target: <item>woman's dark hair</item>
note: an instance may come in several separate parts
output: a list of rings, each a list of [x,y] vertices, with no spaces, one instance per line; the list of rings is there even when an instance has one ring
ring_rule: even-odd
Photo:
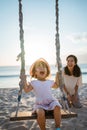
[[[73,57],[76,65],[74,66],[73,71],[73,76],[78,77],[81,75],[81,71],[79,66],[77,65],[77,61],[78,61],[76,56],[72,55],[69,55],[66,59],[67,61],[69,57]],[[64,69],[65,74],[70,76],[71,74],[67,66],[65,66]]]

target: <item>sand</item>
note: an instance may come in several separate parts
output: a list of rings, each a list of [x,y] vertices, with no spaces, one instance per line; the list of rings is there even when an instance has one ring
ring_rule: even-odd
[[[0,130],[40,130],[36,120],[30,120],[14,121],[10,121],[9,118],[10,120],[10,115],[11,113],[16,111],[17,105],[18,88],[4,88],[2,89],[1,87],[0,92]],[[82,108],[77,109],[72,107],[71,110],[72,111],[76,112],[78,115],[78,117],[66,119],[62,119],[61,124],[61,130],[87,130],[87,84],[83,84],[83,86],[80,90],[79,95],[80,93],[80,99],[83,106]],[[32,110],[32,108],[34,101],[34,97],[33,93],[27,94],[26,95],[23,91],[22,98],[19,109],[21,111],[27,111]],[[50,119],[46,120],[46,130],[55,130],[55,123],[53,119]]]

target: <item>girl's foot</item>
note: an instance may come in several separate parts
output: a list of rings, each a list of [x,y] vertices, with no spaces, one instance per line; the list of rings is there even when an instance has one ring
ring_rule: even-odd
[[[62,130],[60,128],[56,128],[56,130]]]

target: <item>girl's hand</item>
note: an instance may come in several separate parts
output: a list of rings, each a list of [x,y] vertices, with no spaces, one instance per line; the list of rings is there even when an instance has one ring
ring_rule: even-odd
[[[26,75],[22,74],[20,74],[20,77],[21,81],[25,83],[26,81]]]
[[[27,86],[27,82],[25,82],[21,80],[19,83],[19,85],[22,89]]]
[[[21,74],[20,75],[20,79],[21,79],[19,83],[19,85],[22,89],[27,85],[26,76],[27,75]]]

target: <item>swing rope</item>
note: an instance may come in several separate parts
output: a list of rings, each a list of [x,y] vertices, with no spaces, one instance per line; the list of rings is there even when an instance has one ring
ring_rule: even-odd
[[[55,35],[56,37],[55,41],[56,49],[56,59],[58,70],[58,75],[59,73],[58,77],[59,75],[58,79],[59,77],[59,83],[60,89],[62,93],[62,98],[61,96],[62,103],[62,105],[65,111],[67,108],[70,113],[70,111],[67,100],[63,91],[64,81],[63,82],[62,71],[62,64],[60,56],[60,47],[59,34],[59,25],[58,27],[59,23],[59,13],[58,2],[59,4],[58,0],[56,0],[56,8],[55,6],[56,10],[56,35]]]
[[[59,24],[58,20],[59,21],[58,17],[59,19],[58,15],[59,16],[58,2],[58,0],[56,0],[56,37],[55,41],[56,49],[56,60],[58,69],[59,77],[59,85],[61,86],[63,84],[62,73],[62,65],[60,55],[60,47],[59,34],[59,30],[58,32],[59,28],[58,26]]]
[[[23,0],[18,0],[19,2],[19,22],[20,34],[19,39],[20,37],[20,43],[21,53],[17,56],[17,60],[21,59],[21,65],[20,76],[20,80],[21,84],[19,84],[20,88],[18,95],[18,103],[16,113],[16,117],[18,112],[19,106],[19,104],[21,100],[22,91],[24,84],[25,80],[26,82],[25,68],[25,57],[24,44],[24,36],[23,23],[23,16],[22,9],[22,5],[21,1]]]

